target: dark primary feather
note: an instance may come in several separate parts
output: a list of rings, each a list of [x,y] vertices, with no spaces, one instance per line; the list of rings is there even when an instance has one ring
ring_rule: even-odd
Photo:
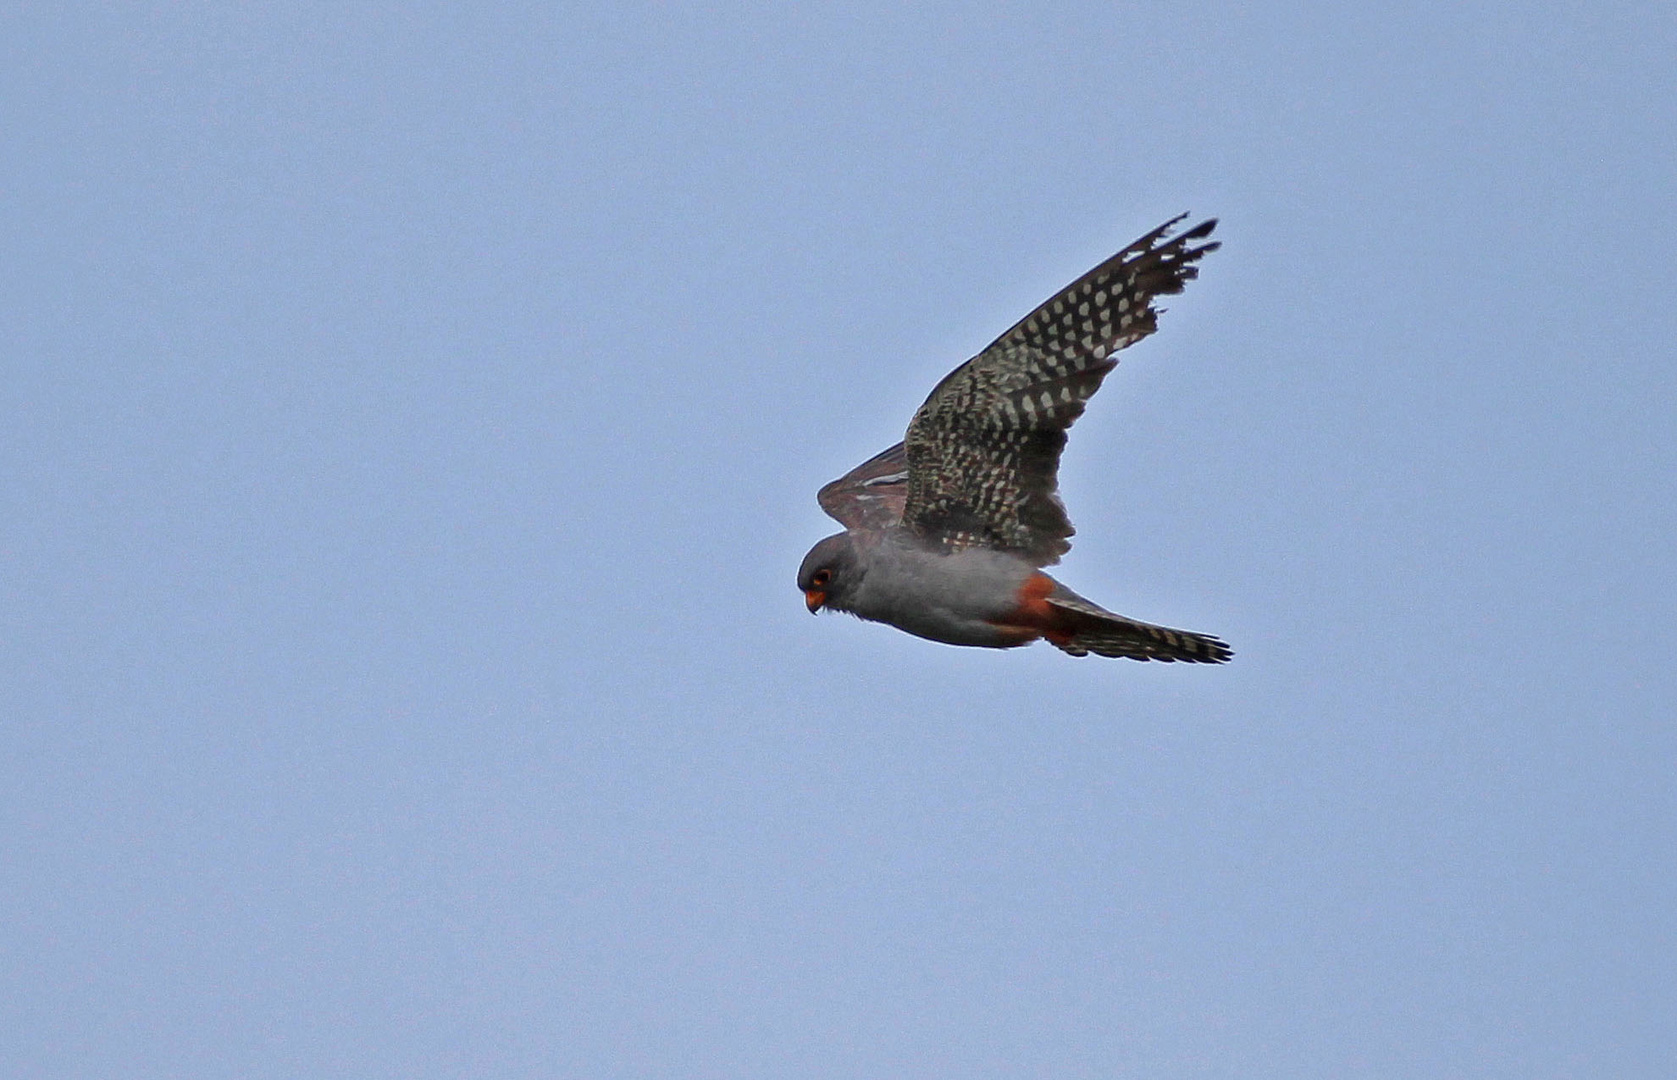
[[[1057,493],[1057,470],[1067,431],[1116,362],[1112,355],[1157,329],[1153,297],[1181,292],[1186,281],[1197,276],[1196,261],[1219,244],[1191,245],[1209,235],[1217,222],[1210,219],[1171,239],[1163,239],[1185,214],[1145,235],[1061,291],[940,382],[914,416],[903,444],[908,473],[900,519],[922,536],[952,550],[979,545],[1011,551],[1044,566],[1058,561],[1074,531]],[[823,488],[822,506],[845,522],[829,504]],[[865,465],[835,484],[844,484],[869,466]]]

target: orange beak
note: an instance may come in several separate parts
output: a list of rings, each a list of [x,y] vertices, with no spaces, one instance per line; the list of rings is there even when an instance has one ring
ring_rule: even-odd
[[[818,589],[809,589],[805,591],[806,605],[812,614],[817,614],[826,602],[826,593]]]

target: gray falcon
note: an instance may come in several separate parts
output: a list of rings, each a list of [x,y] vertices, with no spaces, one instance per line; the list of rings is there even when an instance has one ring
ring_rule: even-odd
[[[1068,654],[1221,664],[1233,655],[1227,644],[1212,636],[1143,623],[1112,613],[1073,592],[1039,569],[1059,562],[1074,531],[1056,489],[1059,461],[1070,427],[1116,363],[1115,354],[1158,328],[1154,297],[1181,292],[1186,281],[1197,276],[1196,261],[1220,245],[1203,241],[1217,224],[1213,218],[1171,237],[1184,214],[1151,231],[1054,296],[939,383],[916,413],[902,441],[819,490],[819,505],[847,529],[816,544],[798,570],[798,584],[812,613],[828,608],[891,625],[922,638],[957,645],[1010,649],[1043,638]]]

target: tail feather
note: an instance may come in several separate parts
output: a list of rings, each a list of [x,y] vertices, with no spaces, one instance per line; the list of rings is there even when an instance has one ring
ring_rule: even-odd
[[[1092,653],[1105,657],[1121,657],[1144,661],[1203,663],[1224,663],[1232,657],[1232,651],[1226,643],[1213,636],[1135,621],[1105,610],[1061,586],[1046,602],[1061,612],[1060,625],[1045,636],[1057,647],[1074,656],[1082,656]]]

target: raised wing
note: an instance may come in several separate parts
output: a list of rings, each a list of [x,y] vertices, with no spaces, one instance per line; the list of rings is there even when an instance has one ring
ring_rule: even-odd
[[[988,546],[1017,553],[1039,566],[1057,563],[1074,531],[1057,492],[1057,469],[1068,429],[1116,363],[1113,354],[1156,330],[1158,311],[1151,305],[1155,296],[1182,292],[1184,282],[1197,276],[1196,261],[1219,244],[1191,245],[1212,233],[1216,219],[1208,220],[1175,237],[1164,239],[1184,214],[1148,233],[1057,294],[940,382],[914,416],[905,439],[908,480],[902,521],[922,536],[952,550],[970,546]]]
[[[821,488],[818,494],[818,502],[824,511],[850,529],[878,530],[899,523],[907,496],[908,465],[903,443],[898,443]]]

